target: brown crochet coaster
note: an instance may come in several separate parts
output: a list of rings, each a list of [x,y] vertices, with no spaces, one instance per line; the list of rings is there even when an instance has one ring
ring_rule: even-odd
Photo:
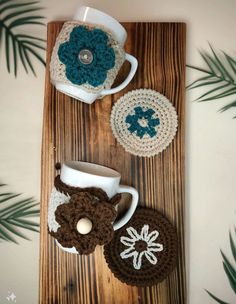
[[[177,234],[175,229],[169,221],[161,214],[153,209],[145,208],[138,208],[130,221],[123,227],[115,232],[112,241],[104,246],[104,255],[107,263],[110,269],[119,280],[129,285],[140,286],[150,286],[158,283],[165,279],[175,266],[177,261]]]

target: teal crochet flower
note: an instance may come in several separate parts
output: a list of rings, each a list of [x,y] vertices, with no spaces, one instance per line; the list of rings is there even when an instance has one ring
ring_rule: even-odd
[[[134,108],[135,114],[133,115],[127,115],[125,122],[131,125],[127,129],[132,133],[136,132],[136,135],[141,138],[147,133],[150,137],[154,137],[157,133],[155,127],[159,125],[161,123],[160,122],[159,118],[152,118],[152,117],[155,112],[153,109],[148,109],[145,111],[140,107],[136,107]]]
[[[99,29],[89,29],[85,26],[80,25],[74,28],[70,35],[69,41],[62,43],[58,50],[58,55],[60,60],[66,67],[66,76],[73,84],[80,85],[87,83],[94,87],[97,87],[105,82],[107,75],[107,71],[114,67],[115,63],[115,54],[113,48],[109,46],[108,35],[103,31]]]

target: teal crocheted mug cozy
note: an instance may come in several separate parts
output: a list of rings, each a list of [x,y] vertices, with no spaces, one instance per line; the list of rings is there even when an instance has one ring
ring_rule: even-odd
[[[119,70],[125,59],[125,54],[123,49],[116,40],[115,40],[110,32],[100,26],[94,26],[76,21],[69,21],[64,24],[62,29],[57,38],[52,54],[50,66],[51,79],[53,83],[59,82],[76,86],[82,88],[88,92],[95,93],[103,89],[109,89],[113,83],[117,75]]]

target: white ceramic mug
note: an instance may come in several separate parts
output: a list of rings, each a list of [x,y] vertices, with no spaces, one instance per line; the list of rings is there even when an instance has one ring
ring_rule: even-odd
[[[138,193],[136,189],[132,187],[124,185],[120,185],[120,181],[121,177],[120,173],[110,168],[92,163],[85,162],[79,161],[66,161],[62,166],[60,178],[66,184],[70,186],[85,188],[88,187],[95,187],[100,188],[105,191],[110,199],[117,193],[130,193],[132,196],[132,200],[129,208],[125,214],[118,220],[113,223],[114,230],[118,229],[125,225],[131,218],[137,206],[139,197]]]
[[[79,187],[97,187],[103,189],[107,194],[109,198],[112,198],[115,194],[120,193],[130,193],[132,196],[132,201],[129,208],[123,216],[113,223],[114,230],[119,229],[129,221],[136,209],[138,202],[139,195],[136,189],[128,186],[120,185],[120,181],[121,175],[116,171],[107,167],[91,163],[79,161],[67,161],[62,165],[60,179],[66,184],[70,186]],[[56,244],[63,250],[67,252],[72,253],[79,254],[75,247],[69,248],[63,247],[56,239]],[[55,219],[51,222],[48,222],[50,231],[51,230]],[[56,194],[56,198],[58,199],[58,194]],[[50,220],[52,215],[49,215]],[[55,199],[54,195],[52,199]]]
[[[89,104],[93,103],[96,99],[100,99],[107,95],[113,94],[118,92],[125,88],[130,82],[134,76],[137,69],[138,64],[137,59],[133,56],[129,54],[125,53],[125,60],[129,61],[131,65],[130,71],[127,77],[121,84],[114,88],[104,89],[99,92],[94,93],[88,92],[83,89],[73,85],[67,84],[69,83],[55,82],[54,84],[57,90],[62,92],[74,98]],[[119,43],[123,48],[127,37],[127,33],[124,27],[115,19],[109,15],[96,9],[89,7],[85,6],[81,6],[77,11],[74,17],[74,20],[91,24],[97,25],[101,25],[108,29],[112,33],[114,37]]]

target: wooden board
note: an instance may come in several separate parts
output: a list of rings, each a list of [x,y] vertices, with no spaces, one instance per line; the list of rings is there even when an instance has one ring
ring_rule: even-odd
[[[78,102],[67,96],[56,91],[50,83],[49,72],[50,57],[55,40],[62,26],[63,22],[51,22],[48,26],[47,62],[44,113],[42,150],[41,215],[40,266],[40,304],[68,304],[135,304],[139,303],[186,304],[184,237],[184,131],[185,105],[184,101],[185,93],[185,42],[186,28],[184,23],[123,23],[129,35],[125,50],[137,57],[139,64],[138,70],[134,79],[127,88],[120,93],[105,98],[90,105]],[[140,192],[140,205],[150,206],[164,213],[178,229],[179,254],[177,267],[166,280],[156,286],[145,288],[130,287],[116,279],[106,265],[101,248],[97,248],[94,254],[87,256],[79,256],[65,253],[57,247],[47,231],[47,210],[49,194],[52,188],[55,174],[54,163],[66,160],[83,160],[93,162],[114,168],[122,174],[122,183],[134,186]],[[176,108],[179,119],[179,126],[177,136],[171,145],[160,155],[150,158],[139,158],[126,153],[113,137],[109,123],[109,117],[113,103],[122,95],[128,91],[137,88],[149,88],[157,90],[168,97],[173,103]],[[121,78],[128,66],[124,66]]]

